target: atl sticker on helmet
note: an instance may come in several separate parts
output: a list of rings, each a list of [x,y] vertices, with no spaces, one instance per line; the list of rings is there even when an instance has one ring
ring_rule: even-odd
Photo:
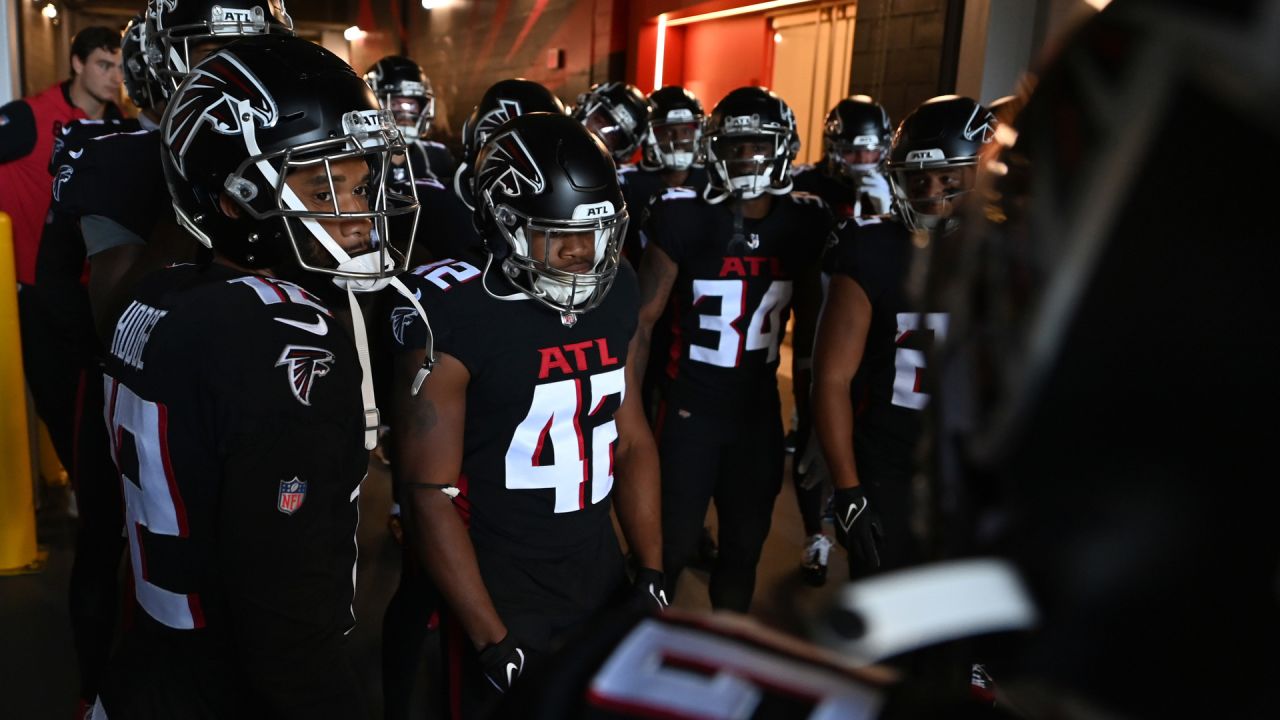
[[[248,9],[214,6],[211,11],[213,26],[213,34],[233,33],[238,34],[242,33],[239,28],[232,28],[218,27],[218,25],[229,24],[240,24],[263,25],[264,15],[261,7],[255,7]]]
[[[587,204],[581,204],[575,207],[572,214],[572,219],[576,220],[602,218],[611,217],[614,213],[614,207],[608,200],[603,202]]]

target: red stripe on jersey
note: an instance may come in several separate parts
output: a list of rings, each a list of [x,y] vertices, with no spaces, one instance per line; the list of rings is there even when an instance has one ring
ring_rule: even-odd
[[[185,505],[178,488],[172,467],[168,445],[167,430],[167,407],[163,404],[157,403],[157,413],[160,450],[166,479],[174,506],[179,530],[178,536],[184,538],[189,536],[189,528]]]
[[[191,593],[187,595],[189,610],[193,620],[194,629],[204,628],[206,624],[201,602],[198,593]]]
[[[582,481],[579,487],[579,509],[585,508],[586,502],[586,487],[589,477],[589,463],[586,462],[585,445],[579,419],[582,403],[582,383],[581,378],[575,378],[576,405],[573,417],[573,424],[577,439],[580,460],[583,468]]]
[[[546,424],[540,432],[537,443],[534,450],[532,458],[532,465],[535,467],[542,467],[540,460],[545,442],[548,437],[550,429],[554,420],[554,415],[548,419]]]
[[[734,365],[735,368],[741,367],[742,356],[744,349],[746,334],[738,325],[746,315],[747,282],[743,279],[740,301],[740,311],[737,318],[728,324],[737,332],[738,339],[737,348],[737,353]]]
[[[665,372],[669,378],[675,380],[678,375],[680,360],[683,354],[683,344],[680,303],[676,302],[669,302],[671,310],[671,339],[668,351],[668,364]]]

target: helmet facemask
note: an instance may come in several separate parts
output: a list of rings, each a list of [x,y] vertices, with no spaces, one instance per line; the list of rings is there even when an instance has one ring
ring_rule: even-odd
[[[650,171],[662,169],[680,171],[687,170],[695,164],[702,134],[700,120],[689,109],[677,108],[669,112],[664,120],[651,122],[643,143],[644,151],[642,166]]]
[[[960,227],[963,204],[974,189],[977,166],[975,157],[939,165],[919,167],[891,167],[890,182],[896,204],[905,224],[911,229],[929,231],[940,230],[943,235],[951,234]]]
[[[708,202],[717,203],[730,196],[742,199],[752,199],[766,193],[781,195],[790,192],[792,184],[788,170],[791,158],[791,136],[787,133],[751,128],[744,132],[717,132],[704,137],[703,146],[707,165],[712,177],[704,194]]]
[[[381,95],[379,99],[383,108],[389,111],[393,117],[396,125],[406,140],[412,142],[425,138],[435,115],[435,106],[434,97],[421,82],[402,81],[395,91]]]
[[[371,292],[383,288],[392,276],[407,269],[417,223],[418,207],[405,145],[387,112],[378,110],[352,111],[343,118],[344,135],[294,146],[272,153],[259,153],[251,123],[244,128],[245,140],[252,154],[226,180],[225,187],[230,197],[256,221],[281,218],[300,269],[332,276],[337,286],[359,292]],[[412,225],[399,248],[388,230],[390,217],[412,214]],[[391,183],[391,165],[404,163],[412,181],[405,187]],[[354,248],[361,224],[366,227],[362,244]],[[268,198],[258,198],[263,185],[274,190]],[[351,236],[334,237],[348,229],[354,230]]]
[[[639,143],[637,136],[637,120],[605,99],[593,96],[581,114],[581,123],[598,137],[612,156],[616,159],[625,159],[635,150]]]
[[[487,195],[484,200],[495,221],[495,225],[510,248],[510,253],[503,261],[503,269],[530,297],[563,314],[586,312],[598,306],[606,296],[616,276],[622,243],[628,222],[626,208],[616,209],[609,202],[578,206],[569,220],[531,217]],[[584,243],[584,234],[592,253],[581,269],[559,269],[554,263],[568,243]]]
[[[826,157],[831,164],[840,170],[841,174],[848,179],[855,182],[865,175],[882,173],[888,151],[887,145],[881,142],[881,138],[871,135],[858,135],[851,141],[826,137],[825,142]],[[876,159],[869,159],[872,154]]]

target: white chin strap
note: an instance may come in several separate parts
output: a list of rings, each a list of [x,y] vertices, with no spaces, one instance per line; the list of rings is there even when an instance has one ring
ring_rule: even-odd
[[[369,348],[363,315],[355,296],[355,292],[375,292],[389,285],[411,302],[426,326],[427,336],[427,358],[414,383],[413,391],[415,396],[434,363],[432,332],[425,312],[416,298],[398,278],[352,278],[339,276],[334,278],[335,285],[346,290],[352,317],[354,341],[362,372],[361,389],[364,417],[365,449],[372,450],[377,444],[377,430],[380,423],[380,415],[374,395]],[[352,258],[314,218],[298,218],[316,240],[338,263],[338,270],[350,272],[387,272],[395,266],[389,255],[378,252],[371,252]],[[281,184],[274,168],[264,159],[254,164],[270,185],[281,187],[281,200],[288,209],[306,211],[305,206],[287,185]],[[261,155],[253,122],[249,121],[242,125],[246,146],[251,156]],[[238,114],[242,117],[252,117],[248,100],[239,102]],[[384,258],[385,265],[379,266],[379,258]]]

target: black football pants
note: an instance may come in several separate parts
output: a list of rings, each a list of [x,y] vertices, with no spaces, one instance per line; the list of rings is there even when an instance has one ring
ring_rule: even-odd
[[[669,598],[673,596],[681,572],[697,550],[709,502],[714,499],[717,515],[719,554],[710,576],[709,593],[713,608],[747,612],[754,590],[756,570],[770,526],[776,498],[781,488],[784,464],[783,432],[778,397],[775,390],[731,417],[679,406],[679,402],[667,402],[658,434],[662,479],[663,560]]]

